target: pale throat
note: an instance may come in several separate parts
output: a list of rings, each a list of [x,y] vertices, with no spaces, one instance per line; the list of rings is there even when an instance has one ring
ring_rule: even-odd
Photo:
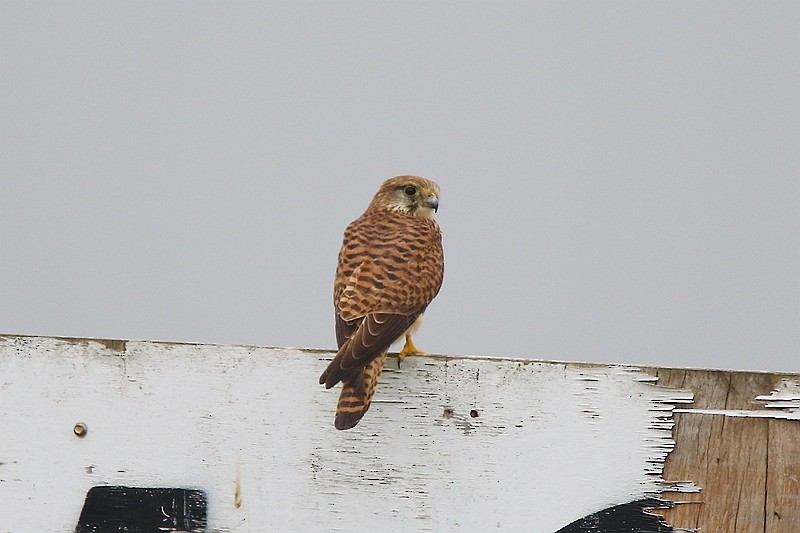
[[[418,208],[414,214],[417,217],[429,220],[434,220],[434,212],[435,212],[433,208],[426,206]]]

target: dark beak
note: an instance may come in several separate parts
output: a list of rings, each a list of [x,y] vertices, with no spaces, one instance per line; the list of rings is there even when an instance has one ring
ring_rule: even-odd
[[[434,197],[428,199],[424,202],[428,207],[433,208],[435,212],[438,212],[438,198],[434,196]]]

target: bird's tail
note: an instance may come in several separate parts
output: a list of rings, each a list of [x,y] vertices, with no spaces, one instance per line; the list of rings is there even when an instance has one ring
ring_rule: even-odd
[[[335,429],[344,430],[354,428],[370,407],[372,397],[375,391],[378,380],[384,365],[388,349],[380,355],[371,360],[354,378],[346,378],[342,380],[343,387],[338,401],[335,420]]]

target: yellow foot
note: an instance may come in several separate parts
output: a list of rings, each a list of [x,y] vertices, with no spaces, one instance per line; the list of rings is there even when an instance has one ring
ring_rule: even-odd
[[[410,334],[407,333],[405,336],[405,343],[402,349],[398,355],[398,368],[400,368],[402,362],[407,356],[412,355],[425,355],[426,352],[419,349],[414,345]]]

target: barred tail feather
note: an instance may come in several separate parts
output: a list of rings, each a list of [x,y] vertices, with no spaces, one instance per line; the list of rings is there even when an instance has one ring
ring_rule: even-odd
[[[388,352],[388,350],[383,352],[365,367],[355,379],[343,379],[343,387],[338,401],[335,420],[335,429],[344,430],[354,428],[370,407],[371,401],[373,395]]]

